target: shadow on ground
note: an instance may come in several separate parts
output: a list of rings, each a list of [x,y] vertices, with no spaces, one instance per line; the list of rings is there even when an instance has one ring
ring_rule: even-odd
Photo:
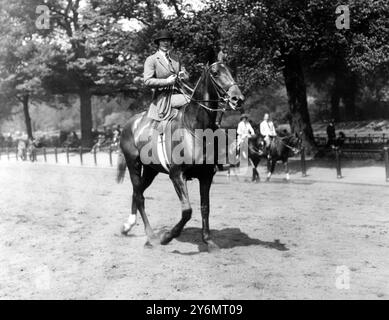
[[[239,228],[226,228],[221,230],[211,230],[212,240],[218,245],[220,249],[229,249],[237,247],[254,246],[260,246],[281,251],[285,251],[290,250],[278,240],[274,240],[273,242],[269,242],[260,240],[259,239],[251,238],[246,234],[242,232]],[[207,246],[203,243],[202,238],[202,229],[198,228],[188,228],[184,229],[180,237],[175,240],[186,243],[190,243],[198,246],[199,252],[181,253],[186,255],[196,254],[200,252],[207,252]],[[172,253],[180,253],[176,250]]]

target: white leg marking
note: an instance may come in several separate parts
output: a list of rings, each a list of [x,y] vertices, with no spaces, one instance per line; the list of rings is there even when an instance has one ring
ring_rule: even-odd
[[[124,223],[123,228],[124,226],[124,231],[128,233],[133,227],[136,223],[137,216],[133,214],[130,214],[126,223]]]

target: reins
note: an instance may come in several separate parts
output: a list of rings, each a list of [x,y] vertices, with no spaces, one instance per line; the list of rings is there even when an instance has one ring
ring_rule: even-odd
[[[190,96],[179,87],[180,92],[191,102],[194,102],[201,107],[209,111],[214,112],[225,112],[227,108],[226,107],[220,108],[211,108],[203,103],[210,103],[215,102],[224,104],[228,104],[228,97],[227,99],[229,89],[233,86],[238,84],[233,81],[230,86],[226,89],[219,85],[212,75],[210,73],[209,76],[218,96],[218,100],[202,100],[194,99],[194,95],[197,89],[199,84],[203,77],[203,75],[198,80],[194,89],[193,89],[181,81],[178,84],[178,85],[186,88],[187,90],[192,91],[192,95]],[[215,62],[205,69],[203,70],[203,74],[204,74],[209,73],[210,68],[217,64],[222,62]]]
[[[301,151],[299,150],[301,149],[290,146],[283,141],[284,139],[288,139],[292,137],[292,135],[284,137],[278,137],[280,141],[285,147],[289,148],[292,152],[297,153],[295,152]]]

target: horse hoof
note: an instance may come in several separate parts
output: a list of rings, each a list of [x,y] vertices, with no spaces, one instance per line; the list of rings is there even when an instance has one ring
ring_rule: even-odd
[[[209,253],[215,253],[220,252],[220,250],[219,246],[212,241],[208,241],[207,244],[207,248]]]
[[[165,232],[161,234],[160,243],[162,245],[167,245],[172,239],[170,233],[171,232]]]
[[[148,239],[144,246],[146,247],[144,248],[153,248],[160,245],[159,238],[157,236],[153,236],[149,238]]]
[[[124,225],[122,226],[120,231],[123,236],[128,236],[131,229],[132,228],[129,228]]]

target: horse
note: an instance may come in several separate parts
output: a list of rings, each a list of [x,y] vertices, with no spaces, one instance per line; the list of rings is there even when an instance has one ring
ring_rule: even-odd
[[[274,137],[267,152],[263,150],[263,145],[264,143],[263,138],[259,133],[249,138],[248,139],[248,157],[253,167],[252,182],[260,182],[260,177],[257,168],[261,158],[267,158],[267,163],[268,173],[266,181],[269,181],[274,171],[277,161],[282,161],[285,168],[286,180],[290,180],[288,162],[288,158],[300,152],[302,140],[298,134],[285,135],[278,136]]]
[[[147,241],[145,246],[152,247],[160,244],[165,245],[180,235],[186,223],[191,219],[192,213],[187,187],[187,180],[194,178],[199,179],[200,189],[202,226],[202,240],[207,246],[209,252],[219,250],[218,246],[212,241],[209,225],[209,197],[210,189],[215,171],[215,164],[194,162],[186,163],[149,162],[142,159],[142,150],[147,142],[140,141],[139,135],[147,136],[154,135],[155,121],[147,117],[145,112],[132,116],[124,127],[120,139],[120,147],[122,156],[118,162],[117,175],[117,182],[122,183],[127,166],[133,187],[132,204],[132,209],[127,221],[122,228],[122,234],[127,235],[136,223],[136,215],[139,210],[144,225]],[[180,108],[176,117],[167,124],[171,131],[182,130],[183,134],[183,140],[179,142],[166,140],[164,151],[170,155],[178,144],[183,144],[187,150],[193,152],[193,159],[203,159],[207,157],[205,148],[193,150],[192,146],[196,140],[205,138],[198,136],[198,130],[216,130],[216,116],[218,112],[229,109],[238,110],[243,102],[244,97],[226,65],[221,62],[217,62],[204,66],[202,73],[194,89],[189,103]],[[155,235],[146,215],[144,192],[152,183],[158,173],[164,173],[169,175],[181,203],[181,219],[170,231],[162,232],[159,237]],[[156,141],[152,139],[151,144],[153,148],[158,148]],[[219,104],[223,104],[224,108],[219,108]]]

